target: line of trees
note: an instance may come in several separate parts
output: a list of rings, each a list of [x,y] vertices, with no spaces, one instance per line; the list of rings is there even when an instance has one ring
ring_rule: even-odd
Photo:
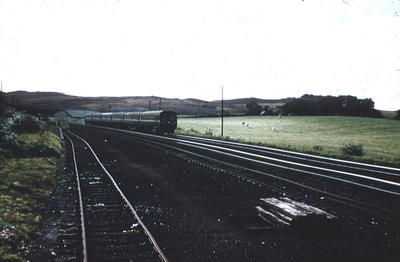
[[[379,110],[374,109],[374,103],[372,99],[359,99],[354,96],[340,96],[336,97],[332,96],[320,96],[304,95],[302,97],[289,102],[282,106],[281,110],[282,114],[303,115],[331,115],[354,116],[383,117]]]
[[[274,108],[267,105],[262,106],[258,104],[258,103],[254,101],[251,101],[246,104],[247,112],[246,110],[246,115],[276,115],[280,114],[280,108]]]
[[[369,98],[365,99],[359,99],[354,96],[323,96],[303,95],[302,97],[289,101],[280,107],[272,108],[267,105],[263,107],[254,101],[251,101],[246,104],[247,110],[247,115],[257,115],[261,114],[266,115],[280,114],[287,115],[330,115],[353,116],[378,117],[378,118],[382,117],[381,112],[375,109],[373,100]],[[400,112],[397,117],[400,117]]]

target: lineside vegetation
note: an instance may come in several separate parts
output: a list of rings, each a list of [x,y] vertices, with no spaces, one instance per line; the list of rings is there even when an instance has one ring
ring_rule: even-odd
[[[59,138],[49,131],[45,121],[37,117],[24,113],[11,110],[0,118],[1,129],[0,134],[0,261],[25,261],[29,255],[31,242],[42,220],[43,208],[40,204],[42,199],[48,196],[53,191],[55,184],[55,176],[57,168],[64,155],[62,144]]]
[[[400,122],[392,119],[382,119],[362,117],[327,116],[241,116],[239,117],[225,117],[224,122],[224,139],[248,143],[257,144],[315,154],[360,161],[399,166],[400,160]],[[221,120],[218,116],[213,118],[179,118],[176,133],[219,138]],[[349,150],[342,150],[352,144],[352,151],[356,152],[353,145],[357,145],[357,150],[362,150],[362,154],[348,154]]]

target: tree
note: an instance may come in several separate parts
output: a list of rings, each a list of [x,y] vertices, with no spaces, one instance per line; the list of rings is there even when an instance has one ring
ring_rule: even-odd
[[[262,106],[259,105],[259,104],[254,101],[251,101],[246,104],[247,112],[246,114],[249,115],[258,115],[260,114],[262,110]]]
[[[329,96],[321,96],[303,95],[302,98],[296,99],[286,103],[281,108],[282,114],[305,115],[331,115],[354,116],[379,117],[382,117],[380,111],[374,109],[374,103],[372,99],[359,99],[353,96],[341,96],[337,97]]]
[[[286,114],[297,115],[318,115],[316,108],[317,108],[317,103],[312,101],[301,99],[296,99],[285,104],[281,107],[282,113],[283,114],[288,115]]]
[[[396,120],[400,120],[400,109],[399,111],[398,109],[397,114],[395,118]]]
[[[330,96],[329,96],[321,98],[318,102],[318,109],[320,114],[323,115],[334,115],[339,114],[340,109],[342,106],[342,104],[339,98]]]
[[[274,113],[273,108],[269,107],[271,106],[266,105],[263,107],[262,114],[265,115],[272,115]]]

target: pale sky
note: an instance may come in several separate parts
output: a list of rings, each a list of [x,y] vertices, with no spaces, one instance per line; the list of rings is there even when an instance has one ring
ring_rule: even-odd
[[[0,0],[0,78],[3,82],[3,91],[7,92],[19,90],[36,91],[53,91],[82,96],[133,96],[152,95],[173,98],[196,98],[210,101],[220,99],[223,84],[226,99],[247,97],[272,98],[298,97],[304,94],[325,95],[354,95],[360,98],[373,98],[377,109],[400,110],[400,0],[261,0],[257,1],[211,0],[135,0],[104,1],[98,0],[25,0]]]

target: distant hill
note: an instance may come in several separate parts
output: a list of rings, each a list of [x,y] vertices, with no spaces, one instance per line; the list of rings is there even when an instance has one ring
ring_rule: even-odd
[[[35,92],[18,91],[14,92],[5,93],[6,101],[13,106],[28,107],[38,110],[57,111],[61,110],[72,111],[99,111],[103,112],[108,111],[139,111],[151,109],[155,110],[160,108],[164,110],[173,110],[182,115],[197,115],[206,116],[219,114],[221,107],[221,101],[207,101],[191,98],[186,99],[168,98],[163,98],[155,96],[138,96],[116,97],[82,97],[67,95],[55,92]],[[281,99],[273,100],[269,99],[249,98],[243,98],[239,99],[224,100],[224,110],[228,113],[234,115],[241,115],[246,113],[246,104],[252,100],[263,106],[268,105],[272,107],[280,106],[289,101],[293,100],[293,98]]]
[[[396,117],[397,113],[396,111],[380,110],[380,111],[384,118],[390,118],[392,119]]]

